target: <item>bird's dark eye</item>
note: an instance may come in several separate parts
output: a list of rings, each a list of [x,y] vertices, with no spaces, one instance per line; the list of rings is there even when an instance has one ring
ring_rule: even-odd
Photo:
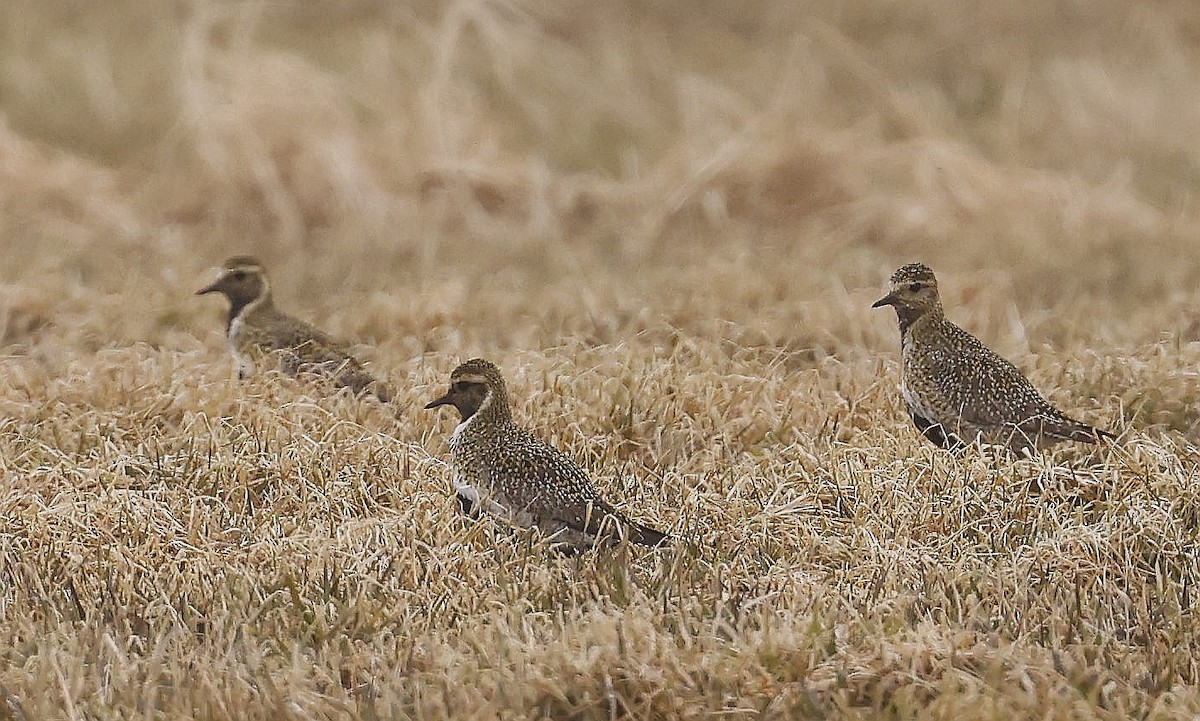
[[[460,392],[464,391],[469,387],[469,383],[462,381],[457,381],[453,383],[451,387],[453,391]]]
[[[909,290],[913,292],[918,292],[925,287],[923,283],[918,282],[914,282],[909,285]]]
[[[231,273],[231,277],[236,281],[240,281],[244,280],[247,276],[247,272],[243,270],[238,270]]]

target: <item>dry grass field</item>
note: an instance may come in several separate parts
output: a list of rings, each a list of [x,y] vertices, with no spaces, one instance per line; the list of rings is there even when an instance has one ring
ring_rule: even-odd
[[[1197,719],[1200,702],[1200,5],[1193,0],[1048,0],[1036,3],[563,0],[175,2],[7,0],[0,16],[0,719],[1031,719]],[[895,267],[917,259],[939,271],[949,316],[1019,365],[1051,399],[1077,417],[1123,434],[1115,448],[1066,445],[1038,459],[937,451],[914,431],[900,404],[896,317],[871,307]],[[536,535],[459,515],[446,462],[454,413],[424,410],[458,362],[482,354],[506,372],[517,418],[588,467],[602,492],[635,518],[671,532],[675,546],[558,556]],[[278,304],[348,342],[397,391],[390,407],[275,374],[237,381],[223,341],[224,301],[194,295],[228,254],[255,253],[271,268]]]

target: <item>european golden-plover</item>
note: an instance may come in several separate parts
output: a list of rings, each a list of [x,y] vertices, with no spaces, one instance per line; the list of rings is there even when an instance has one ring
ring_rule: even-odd
[[[251,256],[235,256],[224,262],[222,275],[213,283],[197,291],[197,295],[218,292],[226,296],[230,303],[227,325],[227,339],[241,379],[256,369],[278,369],[290,375],[309,373],[330,377],[336,386],[348,388],[355,394],[370,392],[383,402],[388,401],[389,393],[379,382],[364,370],[360,362],[341,346],[315,327],[280,311],[274,306],[269,280],[261,263]]]
[[[979,340],[945,318],[934,272],[924,264],[914,263],[899,268],[890,278],[890,292],[871,307],[892,306],[897,314],[901,335],[902,369],[901,393],[915,426],[931,441],[944,448],[957,449],[974,441],[1005,446],[1016,453],[1043,449],[1060,441],[1096,442],[1113,435],[1072,419],[1051,405],[1014,365],[984,346]]]
[[[448,392],[424,406],[429,409],[452,404],[462,417],[450,440],[451,463],[456,493],[463,512],[473,515],[483,510],[524,526],[537,526],[548,535],[577,549],[591,545],[599,538],[611,543],[622,538],[641,545],[656,546],[667,540],[667,535],[629,520],[600,497],[585,471],[562,453],[517,425],[512,419],[504,381],[497,366],[478,358],[466,361],[452,372]]]

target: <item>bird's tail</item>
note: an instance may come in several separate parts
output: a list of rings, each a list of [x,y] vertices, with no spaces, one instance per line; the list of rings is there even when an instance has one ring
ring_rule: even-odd
[[[667,534],[632,521],[627,521],[623,529],[626,539],[630,542],[649,547],[657,547],[667,542],[670,538]]]
[[[1098,443],[1103,440],[1112,441],[1116,439],[1116,435],[1102,429],[1097,428],[1064,416],[1063,418],[1046,420],[1042,429],[1045,434],[1058,439],[1087,443]]]
[[[600,536],[608,538],[610,542],[618,542],[623,539],[636,544],[649,547],[658,547],[670,539],[666,534],[631,520],[604,502],[595,504],[595,510],[599,512],[592,524],[598,523],[601,527],[597,529]]]

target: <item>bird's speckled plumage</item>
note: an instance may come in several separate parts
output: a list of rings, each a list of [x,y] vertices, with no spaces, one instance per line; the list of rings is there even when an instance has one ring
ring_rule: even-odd
[[[1041,449],[1063,440],[1094,442],[1111,434],[1074,420],[1052,406],[1013,364],[990,350],[972,335],[946,319],[941,305],[936,279],[931,269],[919,262],[900,267],[891,277],[889,293],[872,307],[894,306],[901,330],[902,374],[901,390],[908,410],[919,430],[937,446],[955,449],[974,441],[1005,446],[1017,453]]]
[[[225,261],[222,275],[212,284],[200,290],[197,294],[220,292],[231,302],[227,323],[227,338],[241,378],[259,368],[277,369],[292,375],[310,373],[330,377],[338,387],[346,387],[356,394],[369,392],[385,403],[389,397],[388,391],[362,367],[361,363],[340,345],[312,325],[281,312],[274,306],[269,281],[261,263],[251,256],[235,256]]]
[[[629,520],[600,497],[585,471],[565,455],[514,423],[510,412],[504,380],[497,367],[484,359],[471,359],[453,370],[449,391],[426,406],[455,405],[462,419],[450,439],[451,463],[457,495],[464,512],[473,513],[484,510],[525,526],[534,526],[575,547],[591,546],[599,536],[610,543],[622,537],[640,545],[656,546],[667,540],[664,534]]]

